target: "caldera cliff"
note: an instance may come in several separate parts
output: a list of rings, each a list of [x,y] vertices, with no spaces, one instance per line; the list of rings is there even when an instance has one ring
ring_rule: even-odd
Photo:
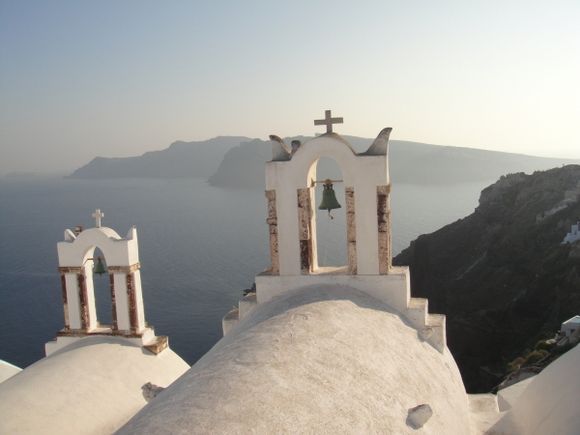
[[[580,312],[580,243],[562,245],[562,240],[580,215],[580,165],[569,165],[529,175],[521,173],[507,175],[482,191],[478,206],[472,214],[433,233],[420,236],[394,259],[394,265],[410,265],[413,296],[429,298],[429,311],[447,314],[448,343],[460,367],[468,392],[488,392],[508,373],[508,363],[534,346],[538,340],[552,336],[559,328],[561,322]],[[441,198],[441,202],[453,201],[453,198]]]

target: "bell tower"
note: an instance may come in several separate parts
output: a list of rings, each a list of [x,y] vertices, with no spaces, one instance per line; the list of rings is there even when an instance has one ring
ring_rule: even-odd
[[[333,132],[333,124],[342,123],[343,118],[333,118],[328,110],[324,119],[314,121],[314,125],[325,125],[327,132],[307,142],[292,153],[288,147],[278,136],[271,136],[273,147],[273,158],[266,166],[266,196],[268,203],[268,213],[267,222],[269,226],[271,267],[268,273],[272,276],[290,276],[329,273],[356,275],[388,275],[391,265],[391,246],[390,233],[391,223],[389,202],[390,186],[388,170],[388,140],[392,128],[383,129],[368,150],[358,154],[345,139]],[[336,161],[344,176],[348,264],[345,270],[330,270],[318,267],[317,260],[316,231],[315,218],[317,209],[314,200],[313,189],[316,183],[326,182],[316,179],[316,162],[322,157],[329,157]]]
[[[357,153],[345,139],[333,131],[333,125],[343,123],[343,119],[331,116],[331,110],[326,110],[324,119],[315,120],[313,124],[326,126],[326,133],[304,143],[293,143],[290,149],[279,136],[271,136],[273,158],[266,165],[267,226],[268,224],[271,266],[255,278],[256,292],[247,294],[222,320],[224,336],[256,307],[286,293],[321,286],[331,290],[337,288],[356,290],[368,294],[405,318],[417,331],[421,340],[426,341],[442,353],[446,349],[445,316],[428,312],[428,300],[419,298],[411,298],[410,276],[408,267],[392,267],[390,194],[391,190],[388,167],[388,142],[392,128],[384,128],[365,152]],[[347,265],[337,268],[318,266],[315,217],[318,209],[314,203],[314,185],[326,180],[317,180],[316,162],[325,157],[333,159],[342,171],[345,196]],[[323,204],[325,209],[336,208],[333,191]]]
[[[123,337],[156,353],[167,347],[167,336],[156,337],[152,328],[146,324],[141,283],[137,233],[136,227],[132,227],[124,239],[112,229],[100,225],[104,215],[98,208],[93,215],[95,219],[95,227],[83,231],[80,227],[77,231],[65,230],[63,241],[57,244],[64,316],[64,328],[57,333],[57,339],[46,344],[47,355],[75,340],[92,335],[110,335]],[[108,273],[111,296],[112,324],[101,324],[97,317],[93,273]],[[100,249],[104,256],[104,260],[93,256],[96,248]]]

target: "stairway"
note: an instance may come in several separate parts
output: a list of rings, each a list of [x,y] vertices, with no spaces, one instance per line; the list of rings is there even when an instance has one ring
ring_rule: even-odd
[[[249,293],[240,300],[238,304],[238,307],[234,307],[226,314],[222,320],[222,328],[224,336],[242,319],[248,315],[257,304],[256,293]]]

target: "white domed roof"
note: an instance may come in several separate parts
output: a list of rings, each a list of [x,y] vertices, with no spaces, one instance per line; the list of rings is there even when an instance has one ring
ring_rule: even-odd
[[[152,354],[122,338],[114,337],[94,336],[81,339],[30,366],[0,385],[0,434],[34,434],[47,433],[70,434],[111,434],[147,403],[141,387],[148,382],[165,388],[190,367],[169,348],[157,355]]]
[[[416,331],[385,305],[368,295],[348,287],[316,286],[287,293],[266,303],[260,304],[206,355],[168,389],[143,409],[120,430],[120,434],[197,433],[394,433],[469,434],[471,430],[467,397],[455,362],[447,349],[442,354],[426,342],[420,340]],[[407,423],[409,409],[428,404],[434,413],[421,429],[413,430]]]
[[[544,434],[577,435],[580,431],[580,346],[576,346],[551,364],[532,379],[508,412],[492,427],[490,433]]]
[[[5,361],[1,360],[0,361],[0,383],[8,379],[21,371],[21,369]]]

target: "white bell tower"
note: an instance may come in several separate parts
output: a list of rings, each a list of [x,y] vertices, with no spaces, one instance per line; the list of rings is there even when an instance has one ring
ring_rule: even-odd
[[[137,233],[136,227],[132,227],[124,239],[111,228],[101,226],[101,221],[104,215],[99,208],[93,213],[96,223],[96,227],[75,233],[69,229],[65,230],[63,241],[57,244],[64,313],[64,327],[57,335],[57,340],[46,344],[47,355],[76,339],[93,335],[111,335],[124,337],[157,353],[167,347],[167,337],[156,337],[152,328],[146,324],[141,283]],[[95,261],[93,254],[98,247],[103,254],[109,277],[111,300],[112,324],[106,325],[100,323],[97,316],[93,279],[93,272]]]
[[[271,267],[255,277],[256,292],[246,295],[222,320],[224,335],[231,330],[258,305],[269,301],[287,292],[315,286],[346,287],[361,291],[388,305],[409,321],[417,330],[421,337],[443,353],[446,345],[444,316],[429,313],[427,299],[411,298],[410,277],[408,267],[392,267],[390,192],[391,188],[388,169],[388,142],[392,128],[384,128],[365,152],[357,153],[345,139],[333,131],[333,125],[343,123],[343,118],[332,117],[331,111],[327,109],[324,119],[316,120],[313,124],[326,126],[326,133],[302,144],[294,143],[289,147],[277,136],[271,136],[274,157],[266,165],[266,190]],[[346,240],[347,264],[342,267],[319,267],[317,255],[316,220],[317,209],[314,200],[314,187],[317,182],[316,166],[319,158],[331,158],[338,164],[343,176],[346,212]]]

